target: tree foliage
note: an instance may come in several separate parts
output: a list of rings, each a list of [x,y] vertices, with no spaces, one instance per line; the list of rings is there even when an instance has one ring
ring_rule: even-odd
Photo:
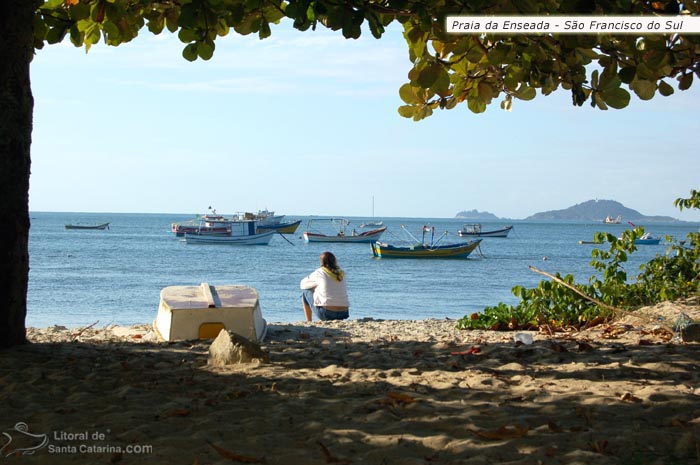
[[[464,102],[472,112],[481,113],[497,99],[503,109],[510,110],[514,100],[532,100],[539,93],[548,95],[560,88],[570,91],[574,105],[590,104],[602,110],[626,108],[633,93],[643,100],[652,99],[657,93],[666,96],[691,87],[695,75],[700,76],[700,36],[678,34],[638,36],[632,34],[562,35],[459,35],[445,33],[445,16],[450,15],[676,15],[682,12],[695,15],[700,12],[699,2],[679,3],[675,0],[644,1],[636,0],[423,0],[48,0],[37,9],[35,21],[35,48],[59,42],[68,36],[73,44],[88,48],[101,40],[112,46],[132,40],[144,26],[155,35],[166,29],[177,33],[184,46],[182,54],[187,60],[210,59],[215,52],[215,40],[234,31],[241,35],[256,34],[262,39],[271,35],[273,25],[287,17],[301,31],[322,27],[341,32],[345,38],[359,38],[365,26],[375,38],[380,38],[389,24],[396,21],[402,25],[410,59],[409,81],[400,87],[399,94],[404,103],[398,110],[400,115],[417,121],[429,116],[437,109],[451,109]]]
[[[636,251],[635,240],[643,235],[644,229],[639,227],[632,230],[624,231],[620,238],[608,233],[597,232],[594,237],[594,242],[610,245],[608,250],[593,248],[590,265],[600,274],[590,276],[588,284],[576,283],[571,275],[557,277],[586,295],[612,307],[629,310],[645,305],[692,296],[700,295],[700,232],[689,233],[686,239],[679,241],[672,237],[665,237],[669,247],[664,255],[658,255],[640,267],[640,272],[632,283],[624,266],[630,254]],[[610,318],[612,312],[575,293],[565,286],[554,281],[541,281],[537,287],[532,289],[516,286],[512,289],[513,294],[521,300],[515,307],[502,303],[461,319],[457,325],[464,329],[535,329],[545,324],[555,327],[571,326],[579,327]],[[676,199],[674,205],[700,209],[700,191],[691,190],[690,199]]]

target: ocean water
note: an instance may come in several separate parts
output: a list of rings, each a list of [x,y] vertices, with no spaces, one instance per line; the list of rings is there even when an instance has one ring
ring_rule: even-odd
[[[583,281],[595,272],[589,265],[592,245],[579,245],[578,240],[591,240],[595,231],[609,231],[619,235],[629,225],[505,222],[484,223],[484,230],[514,224],[509,238],[485,238],[481,244],[482,257],[477,251],[467,259],[421,260],[373,258],[369,244],[305,244],[301,236],[308,218],[288,215],[286,219],[304,219],[295,235],[277,236],[266,246],[188,245],[170,233],[170,223],[193,219],[191,215],[161,214],[68,213],[31,212],[30,265],[27,326],[42,327],[58,324],[68,326],[151,323],[156,314],[161,289],[171,285],[232,284],[253,286],[259,293],[263,316],[270,322],[292,322],[304,320],[300,300],[299,280],[319,266],[319,254],[328,249],[335,254],[348,279],[351,319],[369,317],[391,319],[458,318],[499,302],[517,303],[510,289],[516,285],[535,286],[544,277],[529,270],[528,264],[549,272],[570,273]],[[465,221],[457,219],[383,218],[388,229],[382,240],[394,243],[408,238],[401,226],[419,237],[422,225],[434,225],[438,234],[449,231],[443,242],[462,241],[456,234]],[[680,239],[699,228],[696,224],[648,224],[646,230],[657,236],[670,235]],[[641,246],[628,262],[627,271],[635,275],[640,264],[666,251],[666,246]],[[110,223],[110,230],[65,230],[64,223]],[[358,226],[363,219],[351,219]]]

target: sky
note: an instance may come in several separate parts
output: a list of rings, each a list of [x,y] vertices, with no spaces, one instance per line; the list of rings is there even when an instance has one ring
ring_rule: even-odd
[[[538,212],[561,209],[592,199],[613,199],[646,215],[664,215],[689,221],[700,221],[700,211],[677,211],[672,201],[700,187],[700,158],[696,152],[700,125],[700,83],[672,95],[642,102],[635,95],[627,109],[603,111],[572,105],[569,92],[562,91],[527,102],[514,100],[512,112],[501,111],[498,99],[483,114],[472,114],[464,104],[417,122],[398,116],[398,88],[406,82],[411,65],[400,28],[393,27],[378,41],[366,33],[358,40],[345,40],[340,33],[324,30],[300,32],[283,23],[265,40],[233,34],[218,39],[213,59],[191,63],[180,56],[184,45],[171,33],[154,36],[144,28],[137,40],[114,48],[98,43],[88,52],[67,42],[39,49],[30,68],[35,102],[29,208],[33,211],[91,212],[205,213],[210,205],[223,214],[268,209],[287,215],[370,216],[383,217],[453,218],[461,210],[487,211],[503,218],[521,219]]]

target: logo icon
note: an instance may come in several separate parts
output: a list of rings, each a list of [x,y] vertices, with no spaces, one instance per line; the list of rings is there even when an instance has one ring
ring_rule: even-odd
[[[37,451],[47,446],[49,442],[49,437],[45,434],[34,434],[29,432],[29,428],[27,424],[23,422],[15,423],[14,430],[5,431],[1,433],[2,438],[4,442],[0,448],[0,457],[6,458],[13,455],[32,455]]]

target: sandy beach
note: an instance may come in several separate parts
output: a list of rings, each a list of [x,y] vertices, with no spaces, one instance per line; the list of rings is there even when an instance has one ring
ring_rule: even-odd
[[[630,317],[583,331],[550,334],[531,332],[533,344],[514,343],[514,332],[460,331],[453,320],[389,321],[367,319],[317,323],[270,324],[263,346],[271,362],[212,367],[207,365],[209,341],[157,343],[150,326],[28,329],[29,345],[0,352],[0,462],[36,464],[219,464],[242,463],[293,464],[665,464],[700,464],[700,343],[682,341],[662,328],[673,325],[681,313],[700,321],[700,306],[695,302],[661,304],[643,310],[644,318]]]

